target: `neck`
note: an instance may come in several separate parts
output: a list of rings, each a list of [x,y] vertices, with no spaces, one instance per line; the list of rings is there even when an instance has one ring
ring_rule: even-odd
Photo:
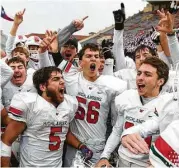
[[[155,89],[152,93],[151,91],[151,94],[147,95],[143,95],[144,98],[153,98],[158,96],[160,92],[159,90],[156,91]]]
[[[83,75],[85,79],[91,82],[93,82],[97,80],[99,76],[99,74],[98,73],[93,76],[90,76],[86,75],[83,71]]]
[[[84,76],[85,79],[91,82],[92,82],[96,81],[99,76],[90,77],[86,76]]]
[[[57,103],[53,101],[51,101],[53,100],[44,93],[42,93],[42,97],[48,102],[55,106],[56,107],[60,104],[58,103]]]

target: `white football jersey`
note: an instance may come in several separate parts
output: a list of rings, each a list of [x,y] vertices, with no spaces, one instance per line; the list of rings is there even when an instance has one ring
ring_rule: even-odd
[[[85,79],[83,75],[83,72],[79,72],[72,64],[70,69],[70,64],[68,64],[63,74],[65,80],[66,90],[68,94],[76,96],[79,103],[78,111],[76,112],[75,119],[71,124],[71,130],[74,134],[78,138],[83,142],[87,144],[91,144],[93,140],[93,142],[103,142],[103,148],[104,146],[106,130],[107,126],[106,125],[107,118],[111,106],[111,110],[113,117],[114,124],[117,117],[117,114],[114,107],[114,101],[115,97],[123,92],[127,87],[125,82],[112,76],[105,75],[101,75],[96,81],[92,82]]]
[[[158,116],[157,104],[159,101],[159,96],[155,98],[154,98],[147,103],[143,105],[140,97],[137,90],[128,90],[121,94],[122,95],[117,96],[115,101],[117,110],[119,114],[118,115],[118,119],[116,123],[118,126],[114,127],[113,129],[119,129],[113,131],[118,132],[118,136],[121,136],[122,132],[123,131],[129,128],[143,123],[147,120],[155,116]],[[120,146],[118,152],[121,158],[130,162],[137,164],[141,166],[145,166],[147,165],[148,155],[143,154],[139,154],[137,155],[132,153],[126,148],[121,145]],[[145,139],[145,140],[149,147],[150,147],[151,143],[155,140],[158,135],[156,131],[156,134]]]
[[[5,85],[2,91],[2,100],[4,107],[8,110],[10,104],[13,96],[14,96],[14,94],[21,92],[36,92],[36,90],[34,86],[33,85],[32,77],[33,73],[32,72],[34,71],[29,70],[31,71],[27,71],[28,73],[27,77],[23,85],[19,86],[19,87],[15,85],[10,81]]]
[[[64,100],[57,108],[48,102],[36,93],[29,93],[25,92],[21,93],[15,95],[12,100],[9,110],[10,111],[9,116],[13,119],[19,121],[25,122],[27,127],[23,133],[21,137],[20,146],[20,167],[61,167],[62,163],[63,145],[66,138],[66,135],[68,131],[69,125],[73,118],[77,109],[78,105],[77,99],[69,95],[65,95]]]
[[[149,157],[150,155],[150,160],[151,164],[155,167],[179,167],[179,129],[179,120],[175,120],[164,130],[151,147]]]
[[[136,69],[121,69],[121,70],[114,72],[114,76],[127,82],[127,89],[135,89],[137,88],[136,83],[136,79],[137,73]]]

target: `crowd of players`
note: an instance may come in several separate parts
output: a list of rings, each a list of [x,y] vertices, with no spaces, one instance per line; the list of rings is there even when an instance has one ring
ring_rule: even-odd
[[[84,21],[87,17],[74,20],[67,26],[56,32],[47,30],[43,40],[35,36],[27,37],[16,35],[18,29],[23,20],[25,10],[16,13],[7,41],[5,54],[1,50],[1,56],[5,56],[0,60],[1,70],[1,125],[2,129],[1,142],[1,167],[7,167],[11,166],[30,167],[67,167],[82,166],[74,159],[84,161],[84,166],[90,163],[95,167],[111,166],[122,167],[179,167],[179,95],[179,43],[173,26],[175,17],[179,7],[176,2],[172,0],[170,11],[158,10],[157,12],[159,19],[158,25],[154,25],[152,32],[148,35],[156,46],[156,50],[145,44],[145,38],[143,43],[136,43],[132,58],[124,53],[123,39],[125,15],[124,3],[121,4],[121,9],[113,12],[115,24],[113,42],[103,40],[101,46],[91,43],[85,44],[82,48],[72,34],[84,27]]]

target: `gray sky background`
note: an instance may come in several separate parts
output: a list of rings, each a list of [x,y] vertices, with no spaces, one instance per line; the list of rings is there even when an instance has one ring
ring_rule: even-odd
[[[26,7],[26,11],[24,15],[24,21],[20,26],[17,34],[43,33],[48,29],[53,30],[57,30],[58,28],[62,28],[70,23],[74,19],[82,18],[87,15],[90,17],[85,20],[85,27],[75,34],[84,35],[88,35],[89,32],[98,32],[106,27],[111,26],[114,22],[112,11],[120,8],[120,2],[124,2],[126,10],[126,17],[131,16],[141,10],[145,7],[147,3],[143,0],[122,0],[124,1],[118,0],[1,0],[1,4],[4,8],[6,12],[9,16],[13,17],[17,11],[21,10]],[[7,21],[1,18],[1,30],[6,34],[8,34],[12,25],[12,22]]]

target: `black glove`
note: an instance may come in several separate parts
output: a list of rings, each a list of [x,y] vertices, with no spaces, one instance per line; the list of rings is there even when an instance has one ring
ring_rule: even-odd
[[[82,145],[79,149],[82,153],[82,154],[85,159],[85,161],[90,160],[92,158],[93,154],[93,153],[86,145]]]
[[[102,44],[102,55],[104,55],[104,58],[107,59],[109,58],[114,59],[113,54],[111,50],[113,45],[113,42],[109,40],[104,40],[106,39],[103,40],[101,46]]]
[[[179,1],[177,5],[177,1],[172,0],[171,4],[170,5],[169,12],[172,14],[176,14],[179,9]]]
[[[152,25],[152,31],[150,33],[151,38],[153,42],[157,45],[161,44],[160,43],[160,33],[156,31],[154,27]]]
[[[114,18],[115,22],[115,28],[116,30],[120,30],[124,29],[125,14],[125,7],[123,3],[121,3],[121,9],[117,10],[118,11],[113,11]]]

